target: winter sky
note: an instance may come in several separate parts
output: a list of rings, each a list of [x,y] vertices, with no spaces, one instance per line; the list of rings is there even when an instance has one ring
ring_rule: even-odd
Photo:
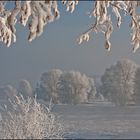
[[[114,26],[115,28],[112,35],[111,40],[112,45],[111,52],[107,52],[104,48],[104,39],[103,35],[99,34],[92,34],[92,37],[88,43],[84,43],[81,45],[76,44],[76,39],[80,33],[86,31],[94,19],[93,18],[89,18],[87,13],[92,9],[93,4],[89,1],[81,1],[77,7],[73,14],[65,12],[65,7],[59,6],[60,11],[61,15],[60,19],[50,24],[44,28],[44,32],[40,37],[36,39],[31,43],[27,42],[28,30],[20,25],[17,25],[17,42],[10,47],[11,48],[7,48],[0,42],[0,86],[9,84],[16,85],[20,79],[26,79],[30,81],[34,85],[39,79],[42,73],[51,69],[56,68],[64,70],[78,70],[90,76],[95,75],[102,75],[106,68],[110,66],[110,65],[123,58],[128,58],[138,64],[140,64],[140,48],[136,53],[132,53],[132,47],[130,41],[130,31],[129,25],[130,21],[129,18],[125,17],[122,18],[122,24],[120,30]]]

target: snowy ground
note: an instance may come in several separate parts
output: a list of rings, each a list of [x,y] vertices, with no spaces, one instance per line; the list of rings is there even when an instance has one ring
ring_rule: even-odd
[[[66,138],[90,138],[94,139],[98,138],[111,139],[117,138],[118,139],[124,138],[128,139],[129,138],[133,139],[133,138],[137,139],[138,137],[140,140],[140,107],[136,106],[131,106],[120,108],[121,107],[116,107],[110,104],[100,103],[96,103],[98,104],[75,105],[77,106],[71,105],[60,105],[54,106],[53,110],[55,113],[60,115],[65,127],[67,133],[65,135]]]

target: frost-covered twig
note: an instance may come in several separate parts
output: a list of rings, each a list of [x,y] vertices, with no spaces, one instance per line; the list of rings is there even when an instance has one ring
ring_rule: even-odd
[[[58,1],[54,0],[33,1],[29,0],[24,0],[26,1],[14,1],[15,5],[13,9],[7,9],[6,4],[10,1],[0,1],[0,41],[4,42],[8,47],[12,44],[11,43],[16,41],[16,30],[15,26],[17,22],[15,21],[19,21],[25,27],[28,23],[29,33],[28,39],[30,42],[33,40],[37,37],[39,37],[43,32],[44,27],[49,23],[53,22],[54,21],[60,17],[60,13],[58,7]],[[109,52],[111,48],[110,37],[113,31],[113,27],[111,14],[110,9],[111,8],[114,15],[116,17],[117,25],[120,28],[122,21],[122,15],[126,16],[126,15],[131,17],[131,22],[130,26],[132,33],[132,35],[131,42],[134,47],[133,48],[133,52],[134,52],[139,48],[140,42],[140,15],[136,10],[139,6],[140,8],[140,3],[138,0],[136,1],[120,0],[122,1],[114,0],[116,1],[105,0],[101,1],[97,0],[93,1],[94,5],[93,9],[91,10],[90,15],[91,17],[95,17],[95,21],[91,27],[87,31],[87,32],[82,33],[78,39],[78,42],[81,43],[84,41],[89,41],[91,31],[92,32],[101,32],[104,34],[105,38],[105,44],[104,46]],[[62,0],[62,4],[66,7],[66,11],[70,11],[72,14],[75,9],[78,3],[78,0]]]
[[[140,2],[138,1],[113,1],[106,0],[102,1],[96,1],[94,7],[90,13],[90,17],[91,16],[95,17],[95,21],[94,26],[90,28],[87,32],[82,33],[78,39],[80,44],[81,43],[84,41],[88,41],[89,39],[89,33],[94,32],[94,31],[99,32],[101,31],[105,36],[105,47],[109,52],[110,50],[111,44],[109,40],[110,37],[112,32],[113,32],[113,27],[110,13],[108,12],[110,7],[112,8],[112,12],[113,12],[117,20],[117,27],[119,27],[120,29],[122,15],[121,17],[121,12],[124,12],[124,15],[128,15],[130,16],[132,20],[131,21],[130,27],[132,31],[132,37],[131,41],[134,46],[133,48],[133,52],[134,52],[139,48],[140,40],[140,14],[136,12],[136,8],[140,6]]]

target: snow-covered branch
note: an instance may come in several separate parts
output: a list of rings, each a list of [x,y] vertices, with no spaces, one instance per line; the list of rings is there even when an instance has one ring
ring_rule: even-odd
[[[25,1],[0,1],[0,41],[4,42],[8,47],[12,44],[10,43],[16,42],[16,30],[15,26],[18,20],[24,27],[28,24],[29,32],[28,39],[30,42],[41,35],[43,32],[44,26],[54,21],[60,17],[60,13],[58,7],[58,1],[47,0],[39,1],[35,1],[27,0]],[[139,48],[140,42],[140,15],[138,12],[137,8],[140,7],[140,2],[138,1],[126,1],[128,0],[122,1],[111,1],[107,0],[101,1],[95,0],[97,1],[93,1],[94,6],[90,13],[90,16],[96,18],[91,26],[86,32],[82,33],[78,39],[79,44],[80,44],[84,41],[89,41],[91,32],[101,32],[103,33],[105,37],[105,41],[104,45],[107,50],[110,51],[111,47],[110,37],[113,31],[112,17],[112,13],[113,13],[116,18],[116,25],[120,28],[122,21],[122,16],[130,16],[131,18],[130,29],[131,27],[132,35],[131,42],[134,47],[133,48],[133,52],[134,52]],[[73,13],[74,10],[78,3],[78,0],[72,0],[70,1],[66,0],[62,0],[62,4],[66,7],[66,11]],[[11,3],[9,2],[14,3],[14,8],[8,9],[7,3]],[[109,11],[112,9],[112,12]]]
[[[107,50],[110,51],[111,47],[111,44],[109,40],[111,35],[113,31],[113,26],[111,18],[111,13],[107,11],[110,11],[109,8],[112,8],[112,12],[113,12],[116,18],[117,22],[117,27],[119,27],[120,28],[122,16],[121,15],[123,12],[125,17],[126,15],[131,17],[131,22],[130,27],[132,31],[132,37],[131,42],[133,46],[134,44],[133,51],[134,52],[139,48],[140,40],[140,14],[136,12],[136,9],[140,6],[140,2],[138,1],[112,1],[106,0],[104,1],[96,1],[93,9],[91,10],[90,14],[91,18],[92,16],[96,18],[95,19],[94,23],[86,32],[82,33],[78,39],[80,45],[83,41],[88,41],[91,32],[101,32],[104,34],[105,38],[105,45],[104,45]]]

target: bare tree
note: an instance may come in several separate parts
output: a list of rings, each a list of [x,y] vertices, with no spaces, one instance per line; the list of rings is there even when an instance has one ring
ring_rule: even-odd
[[[59,102],[58,93],[57,84],[62,73],[62,71],[58,69],[53,69],[47,72],[45,72],[41,75],[39,88],[40,90],[38,94],[44,94],[45,97],[48,101],[52,98],[53,103],[57,103]]]
[[[118,61],[116,65],[112,65],[110,68],[106,69],[105,73],[104,74],[101,79],[102,84],[101,91],[103,95],[113,102],[114,102],[118,105],[125,105],[131,100],[133,100],[134,88],[134,82],[137,65],[133,62],[127,59],[122,59],[124,60]]]
[[[54,21],[60,17],[60,13],[58,7],[58,1],[49,0],[47,1],[34,1],[28,0],[30,1],[14,1],[15,5],[13,9],[7,8],[6,5],[10,1],[1,1],[0,4],[0,40],[5,43],[8,47],[12,44],[11,43],[16,41],[16,29],[15,27],[18,20],[24,27],[28,22],[29,33],[28,40],[31,41],[42,34],[44,26]],[[89,13],[89,16],[95,18],[95,20],[89,29],[83,33],[82,33],[78,39],[79,44],[83,42],[84,41],[89,41],[91,32],[100,32],[104,34],[105,38],[105,44],[104,46],[109,52],[111,48],[110,37],[113,31],[113,27],[111,13],[109,9],[111,8],[114,15],[116,17],[117,25],[120,28],[122,17],[122,15],[129,16],[130,16],[131,21],[130,22],[130,26],[132,33],[131,43],[134,45],[133,50],[134,53],[139,47],[140,39],[140,30],[139,32],[140,24],[140,14],[139,14],[137,9],[140,5],[140,1],[130,1],[126,0],[122,1],[117,1],[119,0],[113,1],[106,0],[102,1],[97,0],[93,1],[94,5],[92,9]],[[66,0],[62,0],[62,4],[66,6],[66,11],[70,11],[71,13],[75,10],[75,6],[78,4],[78,0],[72,0],[70,1]]]
[[[2,113],[2,119],[0,122],[0,138],[3,139],[45,139],[62,138],[63,134],[64,134],[64,130],[62,125],[53,113],[50,112],[50,108],[43,106],[39,103],[37,102],[36,98],[31,98],[25,99],[21,96],[14,96],[16,97],[14,101],[12,102],[11,100],[11,105],[13,110],[9,111],[8,108],[3,108],[6,114]]]

